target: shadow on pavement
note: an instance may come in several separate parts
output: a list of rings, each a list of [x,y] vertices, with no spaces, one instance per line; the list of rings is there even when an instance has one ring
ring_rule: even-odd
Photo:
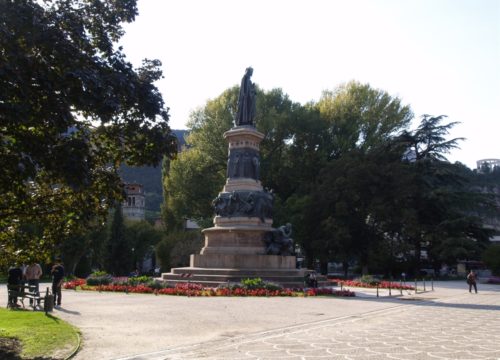
[[[359,297],[349,298],[349,300],[354,301],[366,301],[373,302],[373,301],[390,303],[402,305],[402,306],[407,305],[424,306],[428,307],[430,306],[446,308],[456,308],[465,309],[495,311],[500,311],[500,305],[492,305],[474,304],[442,302],[438,302],[433,298],[418,298],[418,293],[416,298],[402,298],[398,296],[390,297]],[[479,296],[481,295],[472,294],[470,296]]]
[[[59,307],[54,310],[57,310],[58,312],[62,312],[75,315],[81,315],[81,313],[77,311],[68,310],[63,308],[64,307]]]

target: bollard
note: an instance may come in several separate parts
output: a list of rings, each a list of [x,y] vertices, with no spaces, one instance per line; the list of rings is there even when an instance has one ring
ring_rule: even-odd
[[[426,291],[426,287],[425,278],[423,278],[422,282],[423,280],[423,284],[424,292]]]
[[[417,280],[416,277],[414,282],[415,284],[414,285],[415,289],[415,293],[416,295],[418,291],[417,290]]]
[[[379,296],[379,285],[377,282],[376,293],[377,299]]]
[[[403,295],[402,280],[400,280],[400,295]]]
[[[391,283],[389,280],[389,296],[391,297],[392,296],[391,289]]]
[[[46,315],[49,313],[47,312],[52,312],[54,307],[54,296],[51,294],[50,293],[48,286],[46,289],[46,294],[44,300],[44,310]]]
[[[433,278],[431,278],[431,290],[434,291],[433,280]]]
[[[341,291],[343,291],[343,282],[340,282]]]

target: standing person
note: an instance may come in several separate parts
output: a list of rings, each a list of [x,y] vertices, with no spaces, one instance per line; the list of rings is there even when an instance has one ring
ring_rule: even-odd
[[[64,268],[60,258],[56,258],[55,263],[52,268],[51,272],[52,276],[52,290],[54,297],[54,304],[59,307],[61,304],[62,293],[61,289],[64,278]]]
[[[474,271],[472,270],[471,269],[469,273],[467,276],[467,282],[469,286],[469,292],[473,291],[472,290],[472,288],[473,286],[476,294],[477,292],[477,285],[476,280],[477,282],[477,277]]]
[[[23,273],[21,268],[16,264],[9,268],[8,273],[7,285],[9,290],[12,290],[16,292],[20,291],[20,289],[22,282]],[[17,307],[17,297],[9,294],[8,301],[8,307]]]
[[[25,277],[31,289],[38,297],[39,295],[39,281],[42,274],[42,270],[41,266],[37,263],[33,261],[26,267],[25,272]],[[30,304],[33,304],[33,299],[30,299]]]

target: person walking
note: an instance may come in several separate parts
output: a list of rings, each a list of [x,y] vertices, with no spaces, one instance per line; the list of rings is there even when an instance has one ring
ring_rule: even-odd
[[[477,292],[477,277],[474,271],[472,270],[471,269],[469,273],[467,276],[467,282],[469,286],[469,291],[471,294],[472,290],[472,288],[473,286],[476,294]]]
[[[61,290],[65,275],[63,266],[60,258],[56,258],[55,263],[52,268],[51,272],[52,276],[52,290],[54,297],[54,302],[55,306],[61,306],[62,294]]]
[[[37,263],[33,261],[26,267],[25,274],[25,278],[28,283],[29,288],[30,286],[30,291],[34,292],[38,297],[39,295],[39,284],[40,278],[43,274],[41,266]],[[34,304],[33,303],[33,299],[30,299],[30,305]],[[39,305],[40,301],[38,301]]]

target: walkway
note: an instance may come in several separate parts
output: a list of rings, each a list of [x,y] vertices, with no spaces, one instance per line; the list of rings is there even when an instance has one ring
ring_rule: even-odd
[[[465,282],[444,282],[435,284],[435,291],[422,294],[375,298],[374,291],[362,291],[357,298],[192,298],[183,297],[63,291],[63,307],[54,313],[82,329],[84,345],[76,360],[100,359],[157,360],[164,359],[440,359],[500,359],[500,287],[479,285],[479,294],[468,294]],[[5,287],[1,287],[0,296],[4,296]]]
[[[352,359],[402,359],[406,360],[435,359],[500,359],[500,293],[484,292],[477,295],[458,296],[444,301],[421,301],[393,308],[349,316],[240,337],[235,339],[176,348],[156,353],[125,358],[129,360],[198,359],[288,359],[292,360],[311,359],[347,360]]]

